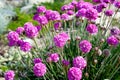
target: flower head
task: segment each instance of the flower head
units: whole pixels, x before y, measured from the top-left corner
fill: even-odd
[[[79,56],[73,59],[73,66],[78,68],[82,70],[87,66],[87,61],[81,56]]]
[[[40,24],[41,25],[46,25],[48,22],[47,18],[45,17],[47,16],[42,15],[40,16],[38,16],[38,20],[37,20]]]
[[[76,14],[76,17],[85,17],[86,13],[86,9],[83,8],[79,10],[78,11]]]
[[[61,15],[61,19],[66,21],[70,19],[68,14],[65,13]]]
[[[50,57],[52,62],[58,62],[59,60],[59,54],[57,53],[53,53],[48,56]]]
[[[24,42],[24,40],[21,44],[23,45],[20,45],[20,49],[25,52],[26,52],[30,51],[32,47],[30,43],[28,42]]]
[[[79,68],[73,67],[72,66],[69,70],[67,76],[68,74],[68,80],[81,80],[82,78],[82,72]]]
[[[74,11],[72,10],[68,10],[67,13],[69,15],[73,15],[74,13]]]
[[[42,59],[40,58],[34,58],[33,62],[35,63],[33,64],[40,63],[42,62]]]
[[[91,0],[96,3],[100,3],[102,1],[100,0]]]
[[[54,42],[56,46],[60,48],[64,47],[64,46],[68,40],[69,38],[68,34],[64,33],[66,32],[61,32],[63,33],[60,33],[54,37]]]
[[[120,1],[116,1],[115,3],[115,7],[120,8]]]
[[[54,29],[57,30],[62,26],[62,23],[61,22],[57,22],[55,23],[54,24]]]
[[[71,63],[67,60],[62,60],[62,64],[65,66],[67,66]]]
[[[112,11],[114,10],[107,10],[106,12],[105,10],[105,15],[108,16],[112,16],[114,12]]]
[[[91,34],[96,34],[98,31],[98,29],[96,25],[94,24],[89,24],[86,28],[87,32],[89,32]]]
[[[16,30],[16,31],[19,35],[23,33],[24,32],[24,28],[22,27],[18,27]]]
[[[34,67],[33,66],[33,70],[34,74],[38,77],[40,77],[44,76],[47,70],[46,65],[42,63],[36,63]]]
[[[14,80],[15,73],[13,72],[15,71],[10,70],[8,71],[4,74],[5,80]]]
[[[119,35],[120,33],[120,29],[118,27],[114,27],[110,30],[112,36],[113,35]]]
[[[85,53],[89,53],[92,47],[92,45],[89,41],[85,40],[84,40],[80,42],[79,46],[81,51]]]
[[[46,9],[45,6],[38,6],[37,8],[37,12],[40,13],[45,13]]]
[[[107,43],[114,46],[118,45],[119,42],[118,39],[114,36],[113,35],[107,38]]]

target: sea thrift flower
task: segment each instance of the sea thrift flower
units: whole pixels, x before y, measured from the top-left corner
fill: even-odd
[[[29,23],[25,23],[24,27],[26,36],[30,38],[36,37],[38,35],[38,31],[36,27],[33,26],[32,23],[28,22]]]
[[[96,20],[98,17],[98,13],[96,9],[92,8],[88,9],[87,9],[85,17],[90,20]]]
[[[111,3],[114,3],[116,1],[114,0],[110,0]]]
[[[43,62],[42,61],[42,59],[40,58],[36,58],[33,60],[34,64],[39,63]]]
[[[116,1],[115,3],[115,7],[120,8],[120,1]]]
[[[73,15],[74,13],[74,11],[70,10],[68,10],[67,13],[69,15]]]
[[[37,21],[41,24],[39,25],[46,25],[48,22],[47,18],[43,15],[41,16],[39,16]]]
[[[52,61],[51,57],[49,57],[45,60],[49,63],[53,62]]]
[[[20,45],[20,49],[25,52],[29,52],[30,51],[32,47],[29,42],[22,42],[21,44],[23,45]]]
[[[118,27],[114,27],[110,30],[112,36],[113,35],[119,35],[120,33],[120,29]]]
[[[73,59],[73,66],[78,68],[82,70],[87,66],[87,61],[81,56],[79,56]]]
[[[52,53],[52,55],[51,53],[49,57],[51,58],[52,62],[58,62],[59,60],[59,54],[57,53]]]
[[[61,8],[62,11],[64,11],[68,10],[68,5],[63,5]]]
[[[60,20],[61,18],[59,12],[56,11],[52,11],[49,17],[50,17],[50,20],[57,21],[55,20]]]
[[[92,45],[89,41],[85,40],[84,40],[80,42],[79,46],[81,51],[85,53],[89,53],[92,47]]]
[[[76,6],[78,2],[75,0],[74,0],[70,3],[74,6]]]
[[[76,17],[84,17],[86,14],[86,9],[83,8],[79,10],[78,11],[76,14]]]
[[[33,17],[33,21],[34,20],[38,21],[39,19],[39,14],[35,14]]]
[[[22,27],[18,27],[16,30],[16,31],[19,35],[23,33],[24,32],[24,28]]]
[[[61,32],[63,33],[60,33],[54,37],[54,42],[56,46],[60,48],[64,47],[64,46],[69,39],[68,33],[67,35],[65,32]]]
[[[107,4],[105,3],[101,3],[97,5],[96,4],[95,8],[99,13],[102,12],[103,9],[107,7]]]
[[[36,63],[34,67],[33,66],[33,70],[34,74],[38,77],[40,77],[44,76],[47,70],[46,65],[42,63]]]
[[[107,38],[107,43],[114,46],[118,45],[119,41],[118,40],[115,36],[111,36]]]
[[[22,40],[18,40],[17,42],[17,46],[23,45],[24,41]]]
[[[19,34],[17,32],[13,31],[12,31],[8,33],[7,38],[9,42],[9,46],[15,46],[16,45],[18,40],[19,40]]]
[[[88,9],[93,7],[93,5],[91,3],[87,2],[78,2],[78,4],[76,6],[78,10],[83,9],[81,8]]]
[[[112,11],[114,10],[107,10],[106,12],[105,10],[105,15],[108,16],[112,16],[114,12]]]
[[[71,63],[67,60],[62,60],[62,64],[65,66],[67,66]]]
[[[65,13],[61,15],[61,19],[63,20],[67,20],[66,21],[70,19],[68,14]]]
[[[4,76],[5,80],[14,80],[15,73],[13,72],[15,71],[10,70],[8,71],[4,74]]]
[[[37,12],[40,13],[45,13],[46,9],[44,6],[38,6],[37,8]]]
[[[61,22],[58,22],[54,23],[54,29],[57,30],[62,26]]]
[[[108,49],[104,49],[103,52],[103,53],[107,58],[111,53],[109,49]]]
[[[111,1],[109,0],[102,0],[102,2],[109,3]]]
[[[86,28],[87,32],[89,32],[91,34],[96,34],[98,31],[98,29],[96,25],[94,24],[88,24],[88,26]]]
[[[82,78],[82,72],[79,68],[73,67],[72,66],[69,70],[67,76],[68,74],[68,80],[81,80]]]

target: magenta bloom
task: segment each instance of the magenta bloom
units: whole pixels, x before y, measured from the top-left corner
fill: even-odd
[[[94,24],[89,24],[86,28],[87,32],[89,32],[91,34],[96,34],[98,31],[98,29],[96,25]]]
[[[82,72],[79,68],[73,67],[72,66],[69,70],[67,76],[68,74],[68,80],[81,80],[82,78]]]
[[[79,10],[78,11],[76,14],[76,17],[85,17],[86,13],[86,9],[83,8]]]
[[[68,14],[65,13],[61,15],[61,19],[67,21],[70,19]]]
[[[114,10],[107,10],[106,12],[105,10],[105,15],[108,16],[112,16],[114,12],[112,11]]]
[[[61,32],[63,33],[60,33],[54,37],[54,43],[57,47],[61,48],[64,47],[64,46],[68,40],[69,38],[68,34],[64,33],[66,32]]]
[[[36,63],[34,67],[33,66],[33,70],[34,74],[38,77],[40,77],[44,76],[47,70],[47,68],[45,64],[41,63]]]
[[[95,8],[99,13],[102,12],[103,9],[107,7],[107,4],[105,3],[101,3],[97,5],[96,6]]]
[[[87,9],[85,17],[90,20],[96,20],[98,18],[98,14],[97,10],[93,8],[88,8],[90,9]]]
[[[115,7],[120,8],[120,1],[116,1],[115,3]]]
[[[39,25],[35,26],[37,27],[38,32],[43,28]]]
[[[37,8],[37,12],[40,13],[45,13],[46,9],[45,6],[38,6]]]
[[[78,4],[76,6],[78,10],[83,9],[81,8],[88,9],[93,7],[93,5],[91,3],[82,1],[83,2],[78,2]]]
[[[23,33],[24,32],[24,28],[22,27],[18,27],[16,30],[16,31],[19,35]]]
[[[62,60],[62,64],[65,66],[67,66],[71,63],[67,60]]]
[[[92,47],[92,45],[89,41],[85,40],[84,40],[80,42],[79,46],[81,51],[85,53],[89,53]]]
[[[33,17],[33,21],[34,20],[38,21],[39,19],[39,14],[35,14]]]
[[[8,71],[4,74],[4,76],[5,80],[14,80],[15,73],[13,72],[15,71],[10,70]]]
[[[41,16],[39,16],[37,21],[41,24],[39,25],[46,25],[48,22],[47,18],[43,15]]]
[[[57,22],[55,23],[54,24],[54,29],[57,30],[62,26],[62,23],[61,22]]]
[[[33,63],[34,61],[34,64],[38,63],[42,63],[42,59],[40,58],[34,58]]]
[[[61,8],[62,11],[64,11],[68,10],[68,5],[63,5]]]
[[[17,32],[13,31],[12,31],[8,33],[7,38],[9,42],[9,46],[15,46],[16,45],[18,40],[19,40],[19,34]]]
[[[72,10],[68,10],[67,13],[69,15],[73,15],[74,13],[74,11]]]
[[[51,58],[52,62],[58,62],[59,60],[59,54],[57,53],[53,53],[48,56]]]
[[[74,0],[70,3],[74,6],[76,6],[78,2],[75,0]]]
[[[115,36],[111,36],[107,38],[107,43],[114,46],[118,45],[119,41],[118,40]]]
[[[30,51],[32,47],[30,43],[28,42],[22,42],[20,45],[20,49],[25,52],[29,52]]]
[[[120,33],[120,29],[117,27],[113,27],[111,30],[111,35],[119,35]]]
[[[49,17],[50,19],[51,20],[56,21],[57,20],[61,20],[61,18],[59,12],[55,11],[52,11]]]
[[[79,56],[73,59],[73,66],[78,68],[82,70],[87,66],[87,61],[81,56]]]
[[[24,24],[25,33],[27,37],[32,38],[37,36],[38,35],[38,31],[37,28],[32,25],[32,23],[28,22]]]

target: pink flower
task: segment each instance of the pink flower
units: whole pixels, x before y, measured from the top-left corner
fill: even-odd
[[[29,42],[22,42],[20,46],[20,49],[25,52],[26,52],[30,51],[32,47]]]
[[[54,42],[56,46],[60,48],[64,47],[64,46],[68,40],[69,38],[68,34],[64,33],[66,32],[61,32],[63,33],[60,33],[54,37]]]
[[[81,80],[82,78],[82,72],[79,68],[73,67],[72,66],[69,70],[67,76],[68,74],[68,80]]]
[[[84,40],[80,42],[79,46],[81,51],[85,53],[89,53],[92,47],[92,45],[89,41],[85,40]]]
[[[73,66],[78,68],[82,70],[87,66],[87,61],[81,56],[79,56],[73,59]]]
[[[16,30],[16,31],[19,35],[23,33],[24,32],[24,28],[22,27],[18,27]]]
[[[107,38],[107,43],[114,46],[118,45],[119,42],[118,39],[114,36],[113,35]]]
[[[13,72],[15,71],[10,70],[8,71],[4,74],[5,80],[14,80],[15,73]]]
[[[52,62],[58,62],[59,60],[59,54],[57,53],[53,53],[48,56],[50,57]]]
[[[45,6],[38,6],[37,8],[37,12],[40,13],[45,13],[46,9]]]
[[[91,34],[96,34],[98,31],[98,29],[96,25],[94,24],[88,24],[88,26],[86,28],[87,32],[89,32]]]
[[[42,62],[42,59],[40,58],[34,58],[33,62],[35,63],[33,64],[40,63]]]

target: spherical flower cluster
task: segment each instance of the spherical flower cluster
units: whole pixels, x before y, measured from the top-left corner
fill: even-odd
[[[67,20],[66,21],[70,19],[68,14],[64,13],[61,15],[61,19],[63,20]]]
[[[106,16],[112,16],[114,12],[112,11],[114,10],[106,10],[105,13]]]
[[[26,52],[30,51],[32,47],[30,43],[29,42],[25,42],[23,41],[20,46],[20,49],[25,52]]]
[[[74,13],[74,11],[72,10],[68,10],[66,13],[69,15],[73,15]]]
[[[115,7],[120,8],[120,1],[116,1],[115,3]]]
[[[120,29],[118,27],[114,27],[110,30],[112,36],[113,35],[119,35],[120,33]]]
[[[44,76],[47,70],[46,65],[42,63],[36,63],[33,68],[33,70],[34,74],[38,77],[40,77]]]
[[[78,11],[76,14],[76,17],[85,17],[86,13],[86,9],[83,8],[79,10]]]
[[[79,68],[73,67],[72,66],[69,70],[67,76],[68,74],[68,80],[81,80],[82,78],[82,72]]]
[[[81,56],[79,56],[73,59],[73,66],[78,68],[82,70],[87,66],[87,61]]]
[[[57,22],[55,23],[54,24],[54,29],[57,30],[62,26],[62,23],[61,22]]]
[[[71,4],[67,4],[69,5],[65,5],[61,7],[61,10],[64,11],[70,10],[74,10],[75,7]]]
[[[115,36],[111,36],[107,38],[107,43],[114,46],[118,45],[119,41],[118,40]]]
[[[61,48],[65,46],[63,45],[65,45],[69,38],[68,34],[64,33],[66,32],[62,32],[60,33],[54,37],[54,43],[57,47]]]
[[[47,18],[43,15],[39,16],[38,15],[38,20],[37,20],[40,24],[41,25],[46,25],[48,22]]]
[[[23,33],[24,32],[24,28],[22,27],[18,27],[16,30],[16,31],[19,35]]]
[[[96,25],[94,24],[88,24],[88,26],[86,28],[87,32],[89,32],[91,34],[96,34],[98,31],[98,29]]]
[[[40,58],[34,58],[33,62],[35,63],[33,64],[40,63],[42,62],[42,59]]]
[[[34,20],[38,21],[39,19],[39,14],[35,14],[33,17],[33,21]]]
[[[5,80],[14,80],[15,73],[13,72],[15,71],[10,70],[8,71],[4,74],[4,76]]]
[[[59,54],[57,53],[53,53],[48,56],[50,57],[52,62],[58,62],[59,60]]]
[[[39,25],[37,25],[36,27],[39,33],[39,31],[43,28]]]
[[[92,47],[92,45],[89,41],[85,40],[84,40],[80,42],[79,46],[81,51],[85,53],[89,53]]]
[[[87,2],[80,2],[82,1],[78,2],[78,4],[76,6],[78,10],[83,9],[81,8],[88,9],[93,7],[93,5],[91,3]]]
[[[46,9],[44,6],[38,6],[37,8],[37,12],[40,13],[45,13]]]
[[[74,6],[76,6],[78,2],[75,0],[74,0],[70,3]]]
[[[32,25],[32,23],[28,22],[24,24],[24,28],[26,36],[30,38],[36,37],[38,35],[38,31],[37,28]]]
[[[62,60],[62,64],[65,66],[67,66],[71,63],[67,60]]]
[[[109,0],[102,0],[102,2],[109,3],[111,1]]]
[[[113,3],[117,0],[110,0],[111,3]]]
[[[103,9],[107,7],[107,4],[105,3],[101,3],[99,4],[94,7],[99,13],[102,12]]]
[[[19,34],[17,32],[13,31],[12,31],[8,33],[7,38],[9,42],[9,46],[15,46],[17,42],[19,39]]]
[[[98,14],[97,10],[93,8],[90,8],[86,10],[86,15],[85,15],[88,20],[96,20],[98,18]]]

